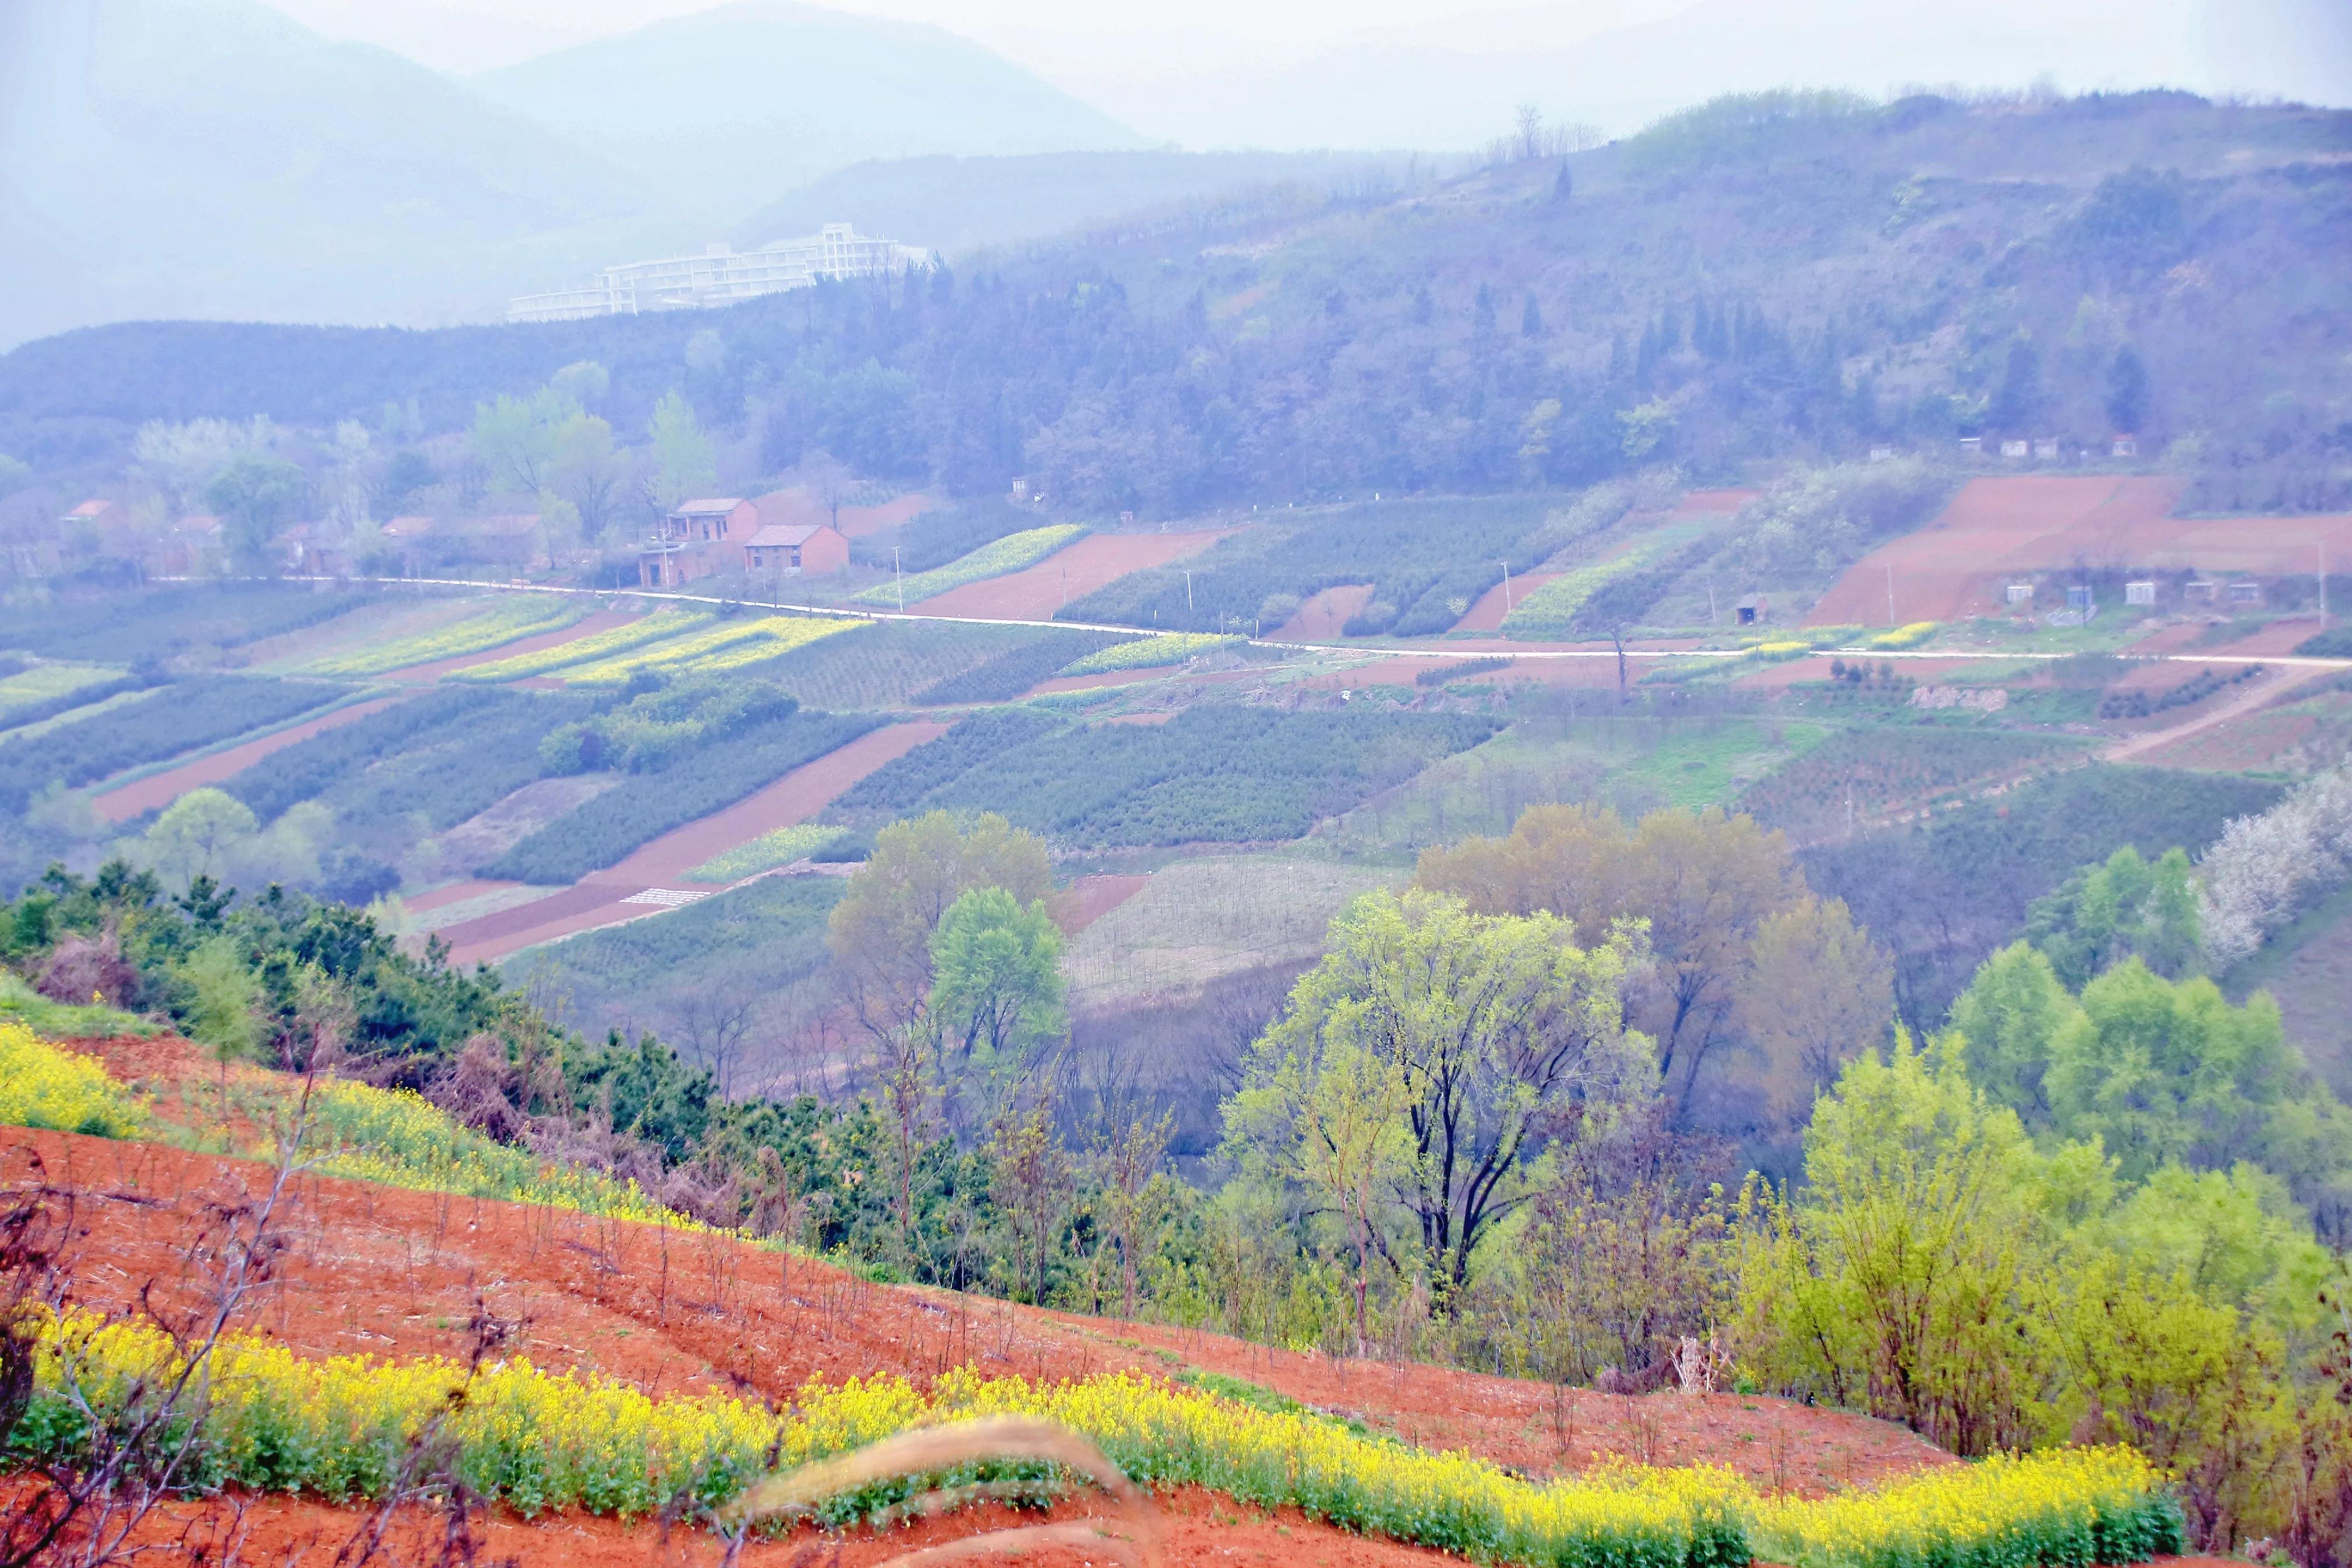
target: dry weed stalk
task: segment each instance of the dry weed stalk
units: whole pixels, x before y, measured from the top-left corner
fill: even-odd
[[[761,1517],[811,1512],[824,1500],[894,1477],[938,1472],[979,1460],[1030,1460],[1054,1464],[1090,1479],[1110,1496],[1128,1535],[1111,1535],[1097,1519],[1000,1530],[896,1556],[880,1568],[919,1568],[994,1555],[1016,1555],[1045,1546],[1068,1545],[1111,1555],[1133,1568],[1160,1568],[1162,1557],[1157,1516],[1146,1496],[1095,1446],[1060,1426],[1030,1418],[1004,1415],[918,1430],[761,1482],[723,1512],[722,1519],[739,1531]],[[1002,1487],[984,1485],[931,1489],[905,1507],[906,1515],[931,1515],[978,1500],[1007,1495]]]

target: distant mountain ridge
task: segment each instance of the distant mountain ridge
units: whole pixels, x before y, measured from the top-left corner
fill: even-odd
[[[1103,113],[974,43],[938,27],[853,16],[780,0],[738,0],[708,12],[652,24],[624,36],[580,45],[470,79],[490,101],[555,129],[712,216],[732,223],[755,201],[857,161],[942,153],[992,155],[1139,148],[1143,138]]]
[[[1256,186],[1296,184],[1320,194],[1334,189],[1394,186],[1433,171],[1433,161],[1415,154],[1375,153],[1197,153],[1141,151],[1041,153],[1020,156],[960,157],[942,155],[862,163],[831,173],[772,202],[734,230],[734,240],[746,247],[810,231],[824,220],[849,219],[865,231],[913,239],[950,257],[983,247],[1018,244],[1066,235],[1126,215]]]
[[[0,6],[0,234],[12,287],[0,296],[0,347],[89,322],[149,318],[395,322],[420,327],[494,319],[510,294],[550,287],[619,261],[698,249],[779,193],[858,160],[944,149],[1006,153],[1139,145],[1135,133],[1007,62],[944,31],[758,0],[545,57],[469,83],[371,45],[330,41],[256,0],[77,0],[77,4]]]

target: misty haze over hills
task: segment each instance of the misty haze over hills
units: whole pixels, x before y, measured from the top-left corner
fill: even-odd
[[[2167,83],[2342,102],[2352,73],[2352,18],[2327,0],[2029,6],[2011,1],[1901,16],[1861,0],[1708,0],[1551,48],[1495,49],[1493,29],[1462,28],[1459,47],[1412,34],[1368,32],[1319,53],[1266,50],[1262,67],[1213,72],[1138,44],[1115,71],[1041,70],[948,28],[760,0],[655,22],[620,37],[550,33],[565,47],[475,75],[303,26],[289,11],[335,31],[407,41],[468,25],[427,5],[355,6],[313,0],[94,0],[86,5],[16,7],[0,16],[0,225],[16,284],[0,305],[0,346],[80,324],[155,317],[434,324],[496,320],[509,294],[551,287],[617,261],[697,250],[720,237],[752,244],[833,220],[945,251],[1057,235],[1139,209],[1286,180],[1328,189],[1398,162],[1300,155],[1303,149],[1468,149],[1505,132],[1516,103],[1617,135],[1715,93],[1777,86],[1841,86],[1878,92],[1907,80],[2018,88],[2042,75],[2071,89]],[[1191,148],[1272,148],[1242,157],[1146,148],[1148,137],[1172,133]]]

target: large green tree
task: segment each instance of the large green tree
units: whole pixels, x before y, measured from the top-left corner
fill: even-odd
[[[1624,986],[1643,956],[1639,933],[1617,927],[1590,949],[1576,946],[1569,923],[1555,916],[1478,915],[1456,897],[1416,889],[1369,895],[1332,924],[1329,952],[1296,984],[1281,1016],[1249,1050],[1243,1088],[1225,1108],[1226,1149],[1254,1181],[1294,1191],[1307,1211],[1361,1218],[1360,1180],[1378,1167],[1388,1189],[1383,1204],[1403,1225],[1372,1244],[1400,1267],[1425,1268],[1433,1308],[1443,1310],[1470,1280],[1478,1250],[1495,1226],[1529,1200],[1529,1166],[1585,1106],[1608,1107],[1655,1086],[1646,1042],[1623,1028]],[[1338,1150],[1339,1131],[1392,1092],[1402,1148],[1386,1155],[1366,1128],[1347,1132],[1359,1148]],[[1346,1089],[1344,1110],[1330,1100],[1333,1074]]]

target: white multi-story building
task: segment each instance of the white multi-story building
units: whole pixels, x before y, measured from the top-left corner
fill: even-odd
[[[751,251],[736,252],[724,243],[710,245],[703,255],[626,264],[606,268],[591,283],[513,298],[506,316],[509,321],[545,321],[645,311],[719,307],[756,297],[811,286],[821,279],[868,277],[929,268],[932,254],[919,247],[856,235],[849,223],[825,225],[817,236],[775,242]]]

